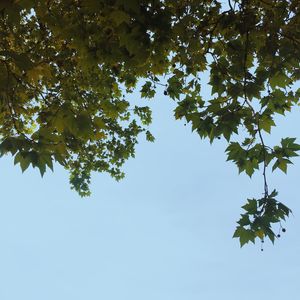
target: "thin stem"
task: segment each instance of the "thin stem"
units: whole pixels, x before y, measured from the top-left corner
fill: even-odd
[[[259,113],[256,113],[255,109],[254,109],[249,100],[247,94],[247,63],[249,43],[249,31],[247,28],[246,33],[245,49],[244,56],[244,79],[243,83],[244,89],[244,100],[251,109],[253,113],[253,117],[258,120],[257,121],[257,130],[259,137],[261,143],[263,147],[263,168],[264,188],[264,194],[265,198],[267,198],[269,194],[268,192],[268,188],[266,171],[267,165],[266,154],[267,152],[260,126]]]

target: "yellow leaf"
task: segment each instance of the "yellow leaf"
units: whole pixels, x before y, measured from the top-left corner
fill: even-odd
[[[264,232],[261,228],[260,230],[256,231],[256,236],[257,236],[261,239],[263,239],[265,235],[264,236]]]
[[[45,64],[41,64],[39,65],[38,65],[28,71],[27,72],[27,76],[28,80],[34,83],[37,83],[39,79],[40,80],[45,77],[47,78],[51,77],[51,69],[49,65]]]
[[[97,132],[94,136],[94,140],[106,139],[104,138],[106,138],[106,134],[103,132]]]

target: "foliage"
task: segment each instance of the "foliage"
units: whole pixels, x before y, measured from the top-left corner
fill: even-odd
[[[11,153],[24,172],[31,165],[39,169],[42,175],[56,161],[70,171],[70,181],[73,188],[82,196],[88,195],[91,171],[106,172],[118,180],[124,176],[121,167],[129,157],[133,157],[138,135],[144,131],[149,142],[155,140],[147,126],[151,123],[151,110],[147,107],[133,106],[129,98],[139,82],[143,82],[140,94],[142,98],[154,98],[158,84],[165,86],[165,93],[176,102],[175,119],[185,119],[202,138],[207,138],[212,142],[217,138],[225,137],[229,144],[227,149],[228,159],[236,164],[240,172],[246,172],[250,177],[259,167],[263,169],[264,189],[264,198],[248,200],[234,236],[240,238],[241,245],[259,238],[263,240],[266,236],[273,241],[275,236],[271,225],[281,220],[290,213],[289,209],[275,199],[276,192],[269,194],[265,169],[271,164],[273,170],[287,171],[287,166],[300,149],[294,138],[283,138],[280,146],[272,147],[264,143],[264,134],[271,132],[276,114],[284,114],[299,104],[300,89],[295,89],[294,83],[300,78],[300,5],[298,0],[230,0],[225,4],[215,0],[164,1],[160,0],[56,0],[50,1],[28,0],[6,0],[0,2],[0,155]],[[201,74],[206,71],[210,73],[211,99],[203,99],[200,94],[201,88]]]

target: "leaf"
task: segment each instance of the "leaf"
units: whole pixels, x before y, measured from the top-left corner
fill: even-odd
[[[34,6],[35,0],[14,0],[14,2],[21,6],[21,7],[25,9],[29,9],[32,8],[33,4]]]
[[[18,53],[14,51],[0,51],[0,56],[4,56],[9,57],[13,59],[20,70],[25,71],[26,71],[32,68],[33,67],[33,63],[30,59],[26,53]]]
[[[284,74],[280,72],[278,72],[273,76],[271,77],[269,81],[272,88],[273,89],[278,86],[279,87],[285,87],[289,78]]]
[[[251,223],[250,219],[248,214],[243,214],[240,219],[237,223],[241,226],[244,227],[242,226],[250,225]]]
[[[255,232],[256,236],[260,238],[262,240],[263,240],[265,236],[265,232],[261,229]]]
[[[149,99],[154,97],[155,95],[155,89],[153,87],[151,82],[147,81],[142,87],[142,89],[140,91],[142,97],[145,98],[149,98]]]
[[[150,131],[146,131],[146,137],[147,141],[154,142],[155,141],[155,137],[152,135]]]
[[[27,77],[31,82],[35,83],[39,82],[37,81],[44,78],[42,77],[46,77],[48,78],[52,76],[50,66],[46,64],[40,64],[32,68],[26,72]]]
[[[139,13],[140,11],[140,4],[138,0],[129,0],[131,1],[125,0],[117,0],[117,3],[124,6],[125,10],[129,12]]]
[[[287,173],[287,164],[291,164],[292,162],[290,160],[282,158],[278,158],[274,164],[272,168],[272,172],[273,171],[277,168],[278,168],[285,173]]]
[[[286,138],[281,140],[282,147],[285,148],[296,151],[300,151],[300,145],[296,143],[295,144],[296,138]]]
[[[95,124],[98,129],[106,129],[107,127],[103,118],[99,117],[95,117],[93,121],[94,121]]]
[[[90,138],[89,137],[92,133],[92,126],[89,114],[86,112],[82,112],[76,117],[76,121],[78,128],[79,134],[80,136],[85,138],[86,139]]]
[[[44,162],[40,161],[39,161],[37,165],[37,166],[39,169],[41,175],[43,178],[44,173],[45,175],[46,169],[46,164]]]
[[[268,133],[272,132],[271,131],[271,127],[276,125],[275,124],[275,123],[271,116],[264,115],[260,118],[259,123],[259,125],[261,129],[262,129]]]
[[[251,241],[253,244],[255,241],[255,232],[254,234],[251,230],[243,228],[244,227],[238,226],[233,236],[235,238],[239,238],[241,248],[242,247]]]
[[[247,205],[246,203],[244,206],[241,207],[245,210],[250,214],[256,214],[257,212],[257,200],[253,199],[248,199]]]
[[[275,234],[272,230],[271,228],[267,227],[265,230],[265,234],[268,236],[272,243],[274,243],[275,239]]]
[[[24,153],[18,152],[15,157],[14,161],[14,165],[15,164],[19,163],[21,167],[22,172],[24,172],[29,166],[31,161],[30,160],[29,156]]]
[[[47,165],[53,172],[53,165],[52,158],[51,154],[47,153],[42,153],[39,157],[39,164],[42,165],[43,165],[42,168],[43,172],[42,177],[45,172],[46,168]]]
[[[129,15],[123,11],[119,10],[117,10],[113,11],[110,15],[110,16],[114,22],[118,25],[122,24],[123,23],[128,23],[126,24],[130,23],[130,15]]]

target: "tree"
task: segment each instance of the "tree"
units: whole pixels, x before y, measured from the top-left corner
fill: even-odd
[[[275,199],[278,192],[269,192],[265,169],[271,165],[273,170],[287,171],[287,166],[300,149],[294,138],[283,138],[280,145],[271,146],[264,143],[264,135],[271,132],[276,114],[283,114],[299,104],[300,89],[295,89],[295,84],[300,78],[300,4],[298,0],[229,0],[225,4],[215,0],[188,0],[182,1],[164,0],[53,0],[49,1],[29,0],[6,0],[0,2],[0,121],[1,155],[11,153],[24,172],[30,165],[38,168],[43,176],[47,167],[53,169],[54,160],[70,171],[70,185],[82,196],[88,195],[91,171],[106,172],[118,180],[124,176],[121,167],[129,157],[133,157],[138,135],[144,131],[149,142],[155,139],[146,127],[152,122],[150,107],[133,106],[129,99],[138,82],[144,83],[139,94],[144,98],[154,98],[158,84],[165,86],[165,93],[176,102],[175,119],[185,119],[199,136],[211,140],[223,138],[228,142],[227,157],[236,164],[240,172],[246,172],[250,177],[257,169],[262,168],[265,195],[260,199],[249,199],[233,236],[240,239],[241,246],[250,241],[269,239],[274,242],[276,236],[272,228],[274,224],[279,222],[291,213],[290,209]],[[203,99],[200,94],[201,84],[201,74],[205,71],[210,73],[211,99]]]

